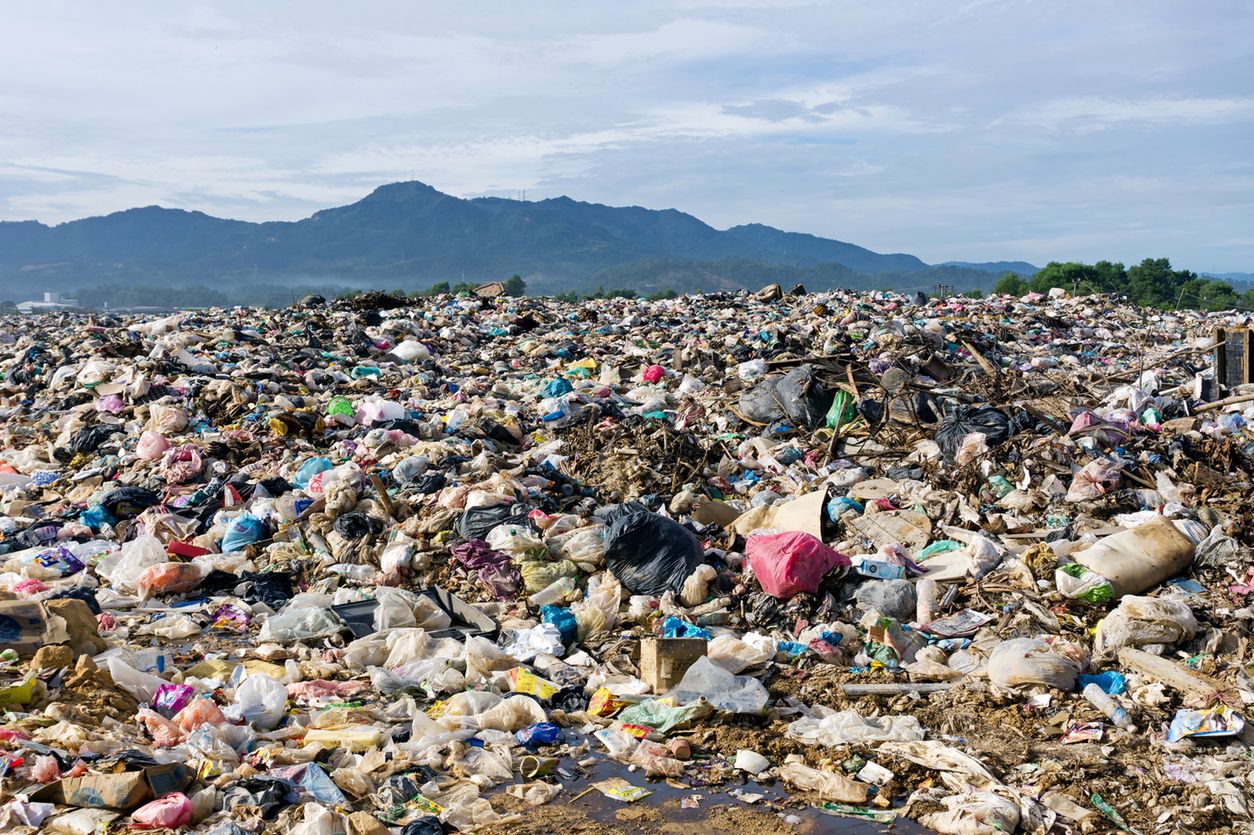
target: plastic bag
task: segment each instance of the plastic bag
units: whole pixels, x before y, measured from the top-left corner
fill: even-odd
[[[1128,596],[1123,598],[1118,606],[1098,624],[1094,646],[1096,658],[1110,658],[1122,647],[1141,647],[1153,645],[1172,645],[1193,638],[1198,630],[1198,624],[1188,604],[1178,599]]]
[[[774,597],[788,599],[802,592],[812,593],[816,591],[823,577],[834,568],[849,568],[851,561],[847,556],[828,547],[812,535],[800,532],[754,533],[748,537],[745,548],[745,555],[763,590]]]
[[[823,706],[815,706],[810,716],[804,716],[789,724],[786,733],[790,738],[799,740],[808,745],[821,744],[829,747],[851,744],[863,744],[893,741],[915,741],[924,739],[924,731],[916,717],[908,715],[865,718],[853,710],[835,711]]]
[[[170,446],[169,442],[158,432],[149,430],[142,433],[136,445],[136,453],[139,458],[149,461],[159,460]]]
[[[176,829],[190,823],[192,818],[192,803],[187,796],[179,792],[174,792],[152,801],[135,810],[131,815],[130,828],[135,829]]]
[[[157,595],[170,595],[187,593],[199,586],[203,578],[201,567],[194,563],[163,562],[146,568],[140,574],[136,583],[136,588],[141,599],[147,600]]]
[[[547,546],[525,526],[508,523],[494,527],[489,532],[486,539],[488,546],[497,551],[508,554],[516,558],[546,558],[550,555]]]
[[[626,590],[633,594],[660,595],[667,591],[680,592],[685,580],[705,556],[699,542],[691,533],[674,521],[645,510],[631,510],[613,519],[605,533],[605,564]]]
[[[1103,459],[1093,459],[1075,474],[1065,497],[1067,502],[1082,502],[1094,500],[1117,488],[1120,480],[1120,470],[1113,464]]]
[[[271,730],[279,724],[285,713],[287,702],[287,694],[286,687],[276,679],[262,674],[252,674],[235,689],[234,699],[242,717],[261,730]]]
[[[303,821],[287,830],[288,835],[341,835],[349,831],[347,824],[344,817],[317,803],[312,802],[305,805]]]
[[[259,640],[284,642],[305,640],[325,637],[340,632],[346,628],[341,619],[330,609],[304,606],[295,607],[289,604],[281,613],[266,620],[259,633]]]
[[[138,583],[145,570],[152,566],[166,563],[168,559],[164,546],[155,536],[141,536],[122,546],[121,550],[107,556],[98,563],[95,573],[108,580],[111,585],[133,591],[137,590]]]
[[[813,428],[823,422],[833,399],[818,380],[813,365],[806,364],[795,368],[783,375],[769,377],[741,395],[739,402],[739,410],[746,418],[764,423],[771,423],[786,419],[798,427]]]
[[[1097,573],[1077,563],[1068,563],[1055,570],[1055,582],[1059,592],[1066,598],[1083,600],[1088,603],[1099,604],[1110,600],[1113,596],[1113,589],[1109,581]]]
[[[774,657],[774,641],[770,641],[770,648],[762,643],[752,644],[731,635],[718,635],[707,644],[707,658],[713,663],[734,674],[739,673],[748,668],[766,663]]]
[[[184,731],[189,732],[196,730],[205,725],[224,725],[228,720],[213,701],[207,697],[194,699],[177,714],[172,721]]]
[[[229,552],[243,551],[246,546],[259,540],[267,533],[266,523],[249,513],[241,513],[231,520],[221,542],[222,551]]]
[[[707,657],[700,657],[687,671],[679,683],[667,694],[681,704],[686,704],[703,698],[716,709],[737,713],[761,713],[769,700],[769,693],[759,680],[748,676],[737,676],[714,664]]]
[[[554,562],[542,560],[528,560],[518,563],[518,570],[522,578],[524,590],[530,595],[539,592],[563,578],[573,578],[578,576],[578,567],[567,559]]]
[[[956,458],[965,438],[972,433],[979,433],[983,435],[985,444],[991,448],[1007,440],[1011,434],[1010,420],[1005,414],[992,407],[973,407],[961,406],[944,415],[935,435],[934,439],[946,459],[953,462]]]
[[[818,793],[824,799],[841,803],[861,804],[866,802],[869,785],[854,780],[839,771],[822,771],[808,766],[793,754],[777,770],[778,778],[793,789]]]
[[[1076,678],[1081,668],[1072,659],[1058,653],[1045,641],[1029,638],[1017,638],[1000,643],[992,650],[988,662],[988,675],[993,684],[1007,689],[1040,684],[1066,691],[1074,690]]]

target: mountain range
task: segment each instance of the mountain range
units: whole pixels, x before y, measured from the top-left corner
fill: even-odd
[[[260,282],[278,286],[308,285],[373,286],[422,289],[438,281],[481,281],[522,274],[531,292],[588,291],[597,286],[630,288],[642,292],[667,288],[682,290],[754,289],[772,281],[804,283],[817,289],[836,286],[930,289],[935,284],[987,289],[1004,271],[1032,274],[1038,268],[1024,262],[927,264],[911,254],[877,252],[849,243],[750,223],[721,231],[681,211],[607,206],[561,197],[532,202],[490,197],[464,199],[447,195],[422,182],[385,184],[354,204],[319,211],[302,220],[258,223],[212,217],[201,212],[149,206],[49,226],[35,221],[0,222],[0,286],[9,291],[74,290],[96,284],[196,284],[245,291]]]

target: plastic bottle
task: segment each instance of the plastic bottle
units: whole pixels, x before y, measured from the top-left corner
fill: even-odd
[[[1116,702],[1111,696],[1104,692],[1098,684],[1091,682],[1084,687],[1082,693],[1091,704],[1100,710],[1117,726],[1121,728],[1127,728],[1132,724],[1127,711]]]
[[[936,619],[939,608],[939,584],[933,579],[924,577],[916,583],[916,622],[920,624],[926,624]]]
[[[534,594],[527,599],[532,605],[540,607],[556,603],[564,599],[575,590],[575,580],[571,577],[562,577]]]

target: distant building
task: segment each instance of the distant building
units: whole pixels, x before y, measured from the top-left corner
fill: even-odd
[[[77,310],[79,306],[77,300],[66,297],[59,293],[51,292],[44,292],[42,301],[27,301],[18,303],[16,307],[19,312],[25,314]]]

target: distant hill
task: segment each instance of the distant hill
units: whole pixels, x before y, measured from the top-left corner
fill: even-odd
[[[1011,272],[1025,276],[1030,276],[1038,272],[1039,268],[1027,262],[1018,261],[976,262],[948,261],[936,266],[949,266],[966,269],[973,269],[992,273],[1000,277],[1007,272]]]
[[[1023,262],[927,264],[913,255],[880,253],[849,243],[752,224],[719,230],[684,212],[584,203],[565,197],[529,202],[496,198],[460,199],[416,181],[384,185],[354,204],[320,211],[301,221],[256,223],[215,218],[203,213],[151,206],[49,226],[34,221],[0,222],[0,296],[45,290],[68,290],[99,285],[203,285],[244,299],[253,286],[368,285],[420,290],[437,281],[477,280],[523,274],[531,292],[589,291],[595,287],[710,289],[756,288],[771,281],[807,283],[816,287],[926,287],[941,281],[962,289],[987,288],[1006,270],[1034,273],[1036,268]]]

